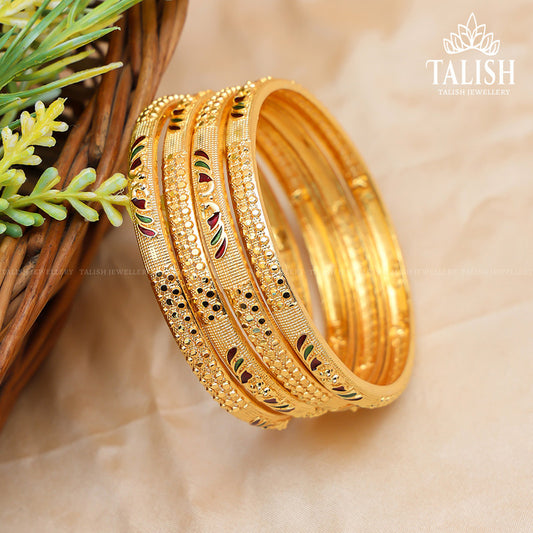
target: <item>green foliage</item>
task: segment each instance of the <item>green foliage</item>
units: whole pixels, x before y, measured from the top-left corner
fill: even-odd
[[[0,22],[5,26],[0,41],[0,116],[5,117],[0,126],[8,124],[7,119],[12,120],[18,111],[32,105],[38,99],[46,100],[57,96],[57,91],[65,86],[80,82],[121,66],[119,62],[101,66],[70,72],[62,76],[66,68],[73,70],[77,63],[87,58],[91,50],[78,51],[82,48],[117,29],[113,25],[123,12],[140,0],[104,0],[93,5],[89,0],[63,0],[54,2],[50,0],[16,0],[12,2],[0,0]]]
[[[55,120],[63,111],[64,99],[57,99],[47,109],[41,101],[35,105],[35,118],[25,111],[20,116],[20,133],[14,132],[7,126],[2,129],[3,154],[0,161],[0,232],[15,237],[21,236],[23,226],[40,226],[44,221],[43,216],[31,208],[36,208],[54,219],[61,220],[66,217],[67,211],[63,203],[68,202],[85,220],[96,221],[99,217],[98,212],[86,202],[95,202],[100,204],[112,224],[118,226],[122,221],[121,213],[112,205],[127,205],[128,201],[127,196],[117,193],[126,187],[126,180],[122,174],[115,174],[102,183],[95,191],[86,191],[87,187],[96,181],[95,169],[86,168],[73,178],[63,191],[54,188],[61,180],[55,168],[46,168],[28,196],[19,194],[20,188],[27,180],[23,167],[40,164],[41,158],[34,154],[35,146],[53,147],[55,143],[53,133],[57,131],[65,131],[67,127],[66,123]]]
[[[90,0],[0,0],[0,23],[2,27],[0,38],[0,123],[2,142],[0,150],[0,233],[18,237],[25,226],[38,226],[44,222],[43,214],[56,219],[65,219],[67,212],[65,202],[88,221],[98,220],[98,213],[89,203],[100,204],[112,224],[119,225],[123,219],[114,205],[127,205],[126,197],[118,192],[125,187],[126,181],[122,175],[116,173],[94,191],[84,190],[96,180],[95,170],[90,168],[81,171],[63,191],[54,188],[61,180],[55,168],[49,168],[43,172],[30,194],[20,194],[20,189],[27,179],[23,166],[39,165],[42,161],[34,152],[36,146],[53,147],[55,143],[54,133],[68,130],[67,123],[56,120],[64,110],[64,99],[58,98],[63,87],[103,74],[122,65],[118,62],[87,68],[76,69],[93,54],[90,44],[117,29],[113,25],[123,12],[141,0],[104,0],[97,2]],[[31,114],[25,110],[35,105],[35,112]],[[42,101],[51,102],[47,108]]]

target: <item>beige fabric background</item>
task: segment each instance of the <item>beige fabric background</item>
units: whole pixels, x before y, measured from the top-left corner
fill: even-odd
[[[266,75],[297,79],[331,107],[366,157],[396,226],[411,280],[417,330],[415,371],[406,394],[385,409],[292,422],[285,432],[265,432],[246,426],[220,410],[191,375],[161,317],[142,268],[130,224],[108,235],[93,266],[106,272],[88,274],[69,321],[51,357],[22,396],[0,438],[0,532],[291,532],[532,531],[532,462],[533,172],[533,6],[530,0],[487,1],[473,0],[284,1],[192,0],[183,39],[162,84],[159,93],[216,89]],[[441,41],[473,12],[503,44],[499,58],[516,58],[516,84],[508,97],[446,97],[437,95],[424,62],[429,58],[445,58]]]

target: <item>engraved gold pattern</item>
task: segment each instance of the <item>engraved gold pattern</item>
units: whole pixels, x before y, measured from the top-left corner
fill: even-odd
[[[227,411],[257,427],[283,429],[291,417],[310,417],[337,410],[380,407],[396,399],[407,385],[413,358],[413,330],[408,283],[398,242],[374,184],[358,153],[329,113],[309,93],[293,82],[266,78],[220,91],[159,98],[144,110],[137,120],[130,152],[129,191],[139,247],[159,305],[184,357],[212,397]],[[316,327],[299,293],[304,285],[296,273],[284,272],[279,245],[287,246],[283,228],[272,227],[261,188],[256,161],[258,151],[272,168],[298,218],[314,268],[325,316],[325,337]],[[163,154],[163,196],[159,189],[157,170],[158,141],[166,126]]]

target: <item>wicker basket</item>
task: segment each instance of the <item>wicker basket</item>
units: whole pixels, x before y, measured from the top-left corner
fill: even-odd
[[[21,239],[4,238],[0,245],[0,429],[19,393],[51,350],[66,319],[73,299],[82,279],[81,270],[89,266],[99,243],[110,226],[104,216],[98,223],[89,224],[74,213],[63,222],[52,221],[26,232]],[[125,13],[120,22],[122,31],[113,32],[110,38],[94,45],[100,61],[108,62],[122,60],[124,68],[106,74],[101,80],[71,88],[67,99],[69,117],[79,117],[77,121],[67,119],[71,124],[76,123],[58,146],[59,155],[55,161],[44,161],[45,166],[55,165],[66,184],[78,171],[87,166],[95,167],[100,181],[114,172],[125,170],[129,140],[136,117],[153,98],[162,74],[171,57],[180,35],[186,14],[187,0],[145,0]]]

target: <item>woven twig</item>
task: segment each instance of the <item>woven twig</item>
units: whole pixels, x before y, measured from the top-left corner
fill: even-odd
[[[48,221],[41,227],[32,229],[19,239],[5,237],[0,245],[0,428],[4,422],[19,393],[52,348],[63,325],[82,278],[81,272],[88,267],[109,224],[105,216],[97,223],[89,224],[75,214],[62,221]],[[107,46],[96,46],[105,62],[122,60],[124,68],[107,73],[99,83],[86,84],[69,93],[69,112],[79,118],[69,134],[56,161],[45,161],[56,166],[66,185],[80,169],[91,166],[97,169],[98,180],[94,186],[113,173],[125,169],[129,139],[136,117],[153,98],[162,74],[178,41],[186,14],[187,0],[145,0],[131,9],[121,20],[121,31],[113,32]]]

